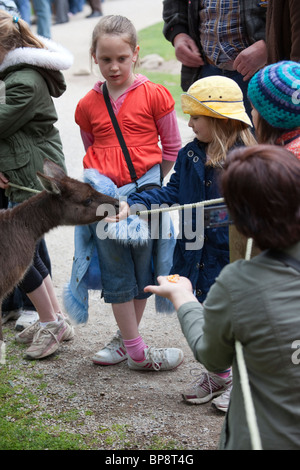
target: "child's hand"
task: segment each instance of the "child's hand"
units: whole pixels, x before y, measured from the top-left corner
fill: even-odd
[[[119,222],[119,221],[127,218],[130,214],[130,206],[124,201],[120,201],[120,206],[119,213],[113,216],[107,216],[105,219],[106,222],[111,223],[115,223]]]
[[[6,189],[9,185],[9,181],[1,171],[0,174],[0,188],[2,189]]]
[[[175,283],[173,276],[160,276],[157,278],[159,285],[150,285],[145,287],[144,291],[153,293],[169,299],[173,303],[176,310],[183,304],[190,301],[198,301],[193,294],[193,291],[191,283],[186,277],[179,276],[177,281]]]

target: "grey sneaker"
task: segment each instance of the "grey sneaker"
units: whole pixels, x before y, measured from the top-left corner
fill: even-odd
[[[48,356],[52,354],[59,348],[60,344],[64,339],[64,335],[65,335],[68,329],[68,323],[63,319],[57,322],[50,322],[44,327],[39,328],[33,338],[31,346],[27,349],[26,354],[28,358],[33,359],[41,359]]]
[[[161,348],[149,347],[144,350],[145,356],[145,360],[141,362],[137,362],[133,361],[129,356],[128,359],[128,366],[130,369],[144,371],[158,371],[171,370],[177,367],[182,363],[184,358],[183,353],[180,349],[174,348]]]
[[[108,343],[100,350],[93,356],[92,360],[94,364],[99,365],[114,365],[124,361],[127,359],[127,352],[123,342],[123,340],[119,329],[110,342]]]
[[[226,378],[223,378],[213,373],[203,372],[198,377],[194,382],[192,382],[187,390],[182,396],[186,402],[193,404],[200,404],[205,403],[211,400],[216,396],[220,395],[228,389],[232,384],[232,375]]]
[[[40,321],[38,321],[33,324],[29,326],[15,336],[15,340],[19,343],[25,344],[29,344],[32,343],[34,336],[41,327],[40,325]],[[60,315],[58,315],[58,317],[60,321],[64,320],[66,324],[67,327],[63,335],[62,340],[63,341],[68,341],[73,339],[74,337],[74,329],[70,322],[67,318],[65,318]]]
[[[63,335],[62,340],[65,341],[69,341],[73,339],[75,335],[74,328],[70,321],[67,317],[63,317],[62,315],[58,314],[58,319],[64,321],[67,327]]]
[[[223,393],[219,396],[213,399],[212,401],[212,405],[214,405],[217,409],[226,413],[228,409],[229,405],[232,387],[233,386],[229,386],[229,388]]]
[[[15,336],[15,340],[19,343],[24,344],[30,344],[32,341],[34,336],[41,327],[40,325],[40,321],[39,320],[34,323],[26,328]]]

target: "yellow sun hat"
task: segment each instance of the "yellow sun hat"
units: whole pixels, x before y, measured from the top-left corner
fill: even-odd
[[[192,116],[202,115],[222,119],[233,119],[241,121],[252,127],[251,121],[245,109],[243,99],[243,94],[241,89],[235,81],[230,78],[216,75],[203,78],[198,80],[191,85],[187,91],[181,95],[181,104],[183,112]]]

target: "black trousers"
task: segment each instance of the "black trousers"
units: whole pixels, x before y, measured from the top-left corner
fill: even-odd
[[[96,11],[102,13],[102,11],[101,0],[88,0],[88,2],[93,12]]]

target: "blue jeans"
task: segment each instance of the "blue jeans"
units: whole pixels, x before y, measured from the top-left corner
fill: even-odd
[[[248,89],[248,85],[249,81],[243,81],[243,76],[239,72],[235,71],[229,71],[220,69],[212,65],[205,65],[201,67],[199,79],[202,78],[215,75],[219,75],[224,76],[230,78],[236,82],[240,87],[243,93],[244,99],[244,105],[247,113],[251,120],[251,110],[252,108],[247,96]]]
[[[28,23],[30,26],[31,22],[31,5],[30,0],[15,0],[15,2],[17,6],[20,13],[22,19]]]
[[[85,1],[83,0],[71,0],[69,1],[70,11],[71,13],[75,14],[82,11],[84,6]]]
[[[143,299],[148,298],[151,294],[143,292],[146,285],[153,284],[152,256],[153,240],[149,239],[148,244],[133,247],[109,238],[99,239],[96,233],[97,223],[90,225],[90,229],[95,238],[101,274],[102,286],[103,286],[102,293],[105,302],[110,303],[122,303],[127,302],[133,299]]]
[[[34,9],[37,17],[37,34],[46,38],[51,39],[51,18],[52,14],[51,7],[51,0],[33,0]]]

